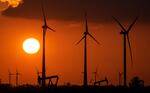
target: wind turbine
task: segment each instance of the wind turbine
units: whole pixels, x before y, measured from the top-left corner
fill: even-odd
[[[8,70],[9,81],[9,85],[11,85],[11,76],[13,75],[15,74],[13,74]]]
[[[120,71],[119,73],[119,87],[121,84],[121,78],[123,74],[123,71],[122,74]]]
[[[98,81],[97,80],[97,77],[98,73],[97,75],[98,71],[98,67],[96,67],[96,71],[94,73],[93,71],[94,77],[94,82]]]
[[[41,75],[42,73],[43,72],[38,72],[40,71],[36,68],[37,76],[37,84],[39,84],[40,73]]]
[[[123,34],[124,44],[124,87],[126,87],[126,76],[127,78],[126,71],[126,38],[129,46],[129,48],[131,59],[131,63],[133,67],[133,62],[132,55],[131,46],[129,38],[129,33],[131,29],[136,22],[138,18],[137,16],[132,23],[128,28],[129,29],[125,29],[123,25],[118,21],[118,19],[112,16],[112,17],[119,25],[122,29],[120,33],[122,36]]]
[[[47,25],[47,22],[45,13],[43,3],[42,1],[41,7],[43,16],[44,25],[42,26],[43,32],[43,48],[42,61],[42,78],[45,78],[46,77],[46,73],[45,70],[46,72],[45,63],[45,40],[47,29],[48,29],[55,32],[55,30],[54,30]],[[42,79],[42,87],[45,87],[46,86],[46,82],[45,79]]]
[[[85,87],[88,86],[87,81],[87,35],[91,37],[95,42],[99,44],[99,42],[89,33],[88,28],[88,24],[87,15],[85,12],[85,31],[83,37],[82,36],[81,40],[79,40],[76,44],[76,45],[79,44],[84,38],[84,76],[83,81],[84,79],[83,84]]]
[[[37,69],[36,68],[37,76],[41,76],[39,75],[43,73],[41,72]]]
[[[21,75],[16,68],[16,86],[18,86],[18,83],[19,75]]]

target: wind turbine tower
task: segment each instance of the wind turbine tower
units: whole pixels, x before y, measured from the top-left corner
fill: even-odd
[[[11,85],[11,76],[13,75],[15,74],[13,74],[9,71],[8,70],[9,81],[9,85]]]
[[[88,86],[87,81],[87,35],[91,37],[95,42],[99,44],[99,42],[90,34],[88,30],[88,26],[87,13],[85,13],[85,31],[83,36],[80,41],[77,42],[76,45],[79,44],[84,38],[84,71],[83,84],[84,87]]]
[[[43,77],[42,82],[42,87],[45,87],[46,86],[46,82],[44,78],[46,77],[46,73],[45,62],[45,40],[47,29],[48,29],[55,32],[55,30],[54,30],[47,25],[46,17],[45,14],[43,2],[42,3],[41,5],[43,17],[44,25],[42,26],[43,32],[43,47],[42,60],[42,79]]]
[[[132,55],[131,46],[129,38],[129,33],[131,29],[136,22],[138,18],[137,16],[132,23],[128,28],[129,29],[125,29],[123,25],[119,22],[117,18],[113,17],[113,18],[119,25],[122,29],[120,33],[122,35],[123,35],[124,42],[124,46],[123,51],[124,49],[124,56],[123,54],[124,60],[123,59],[124,63],[124,87],[128,86],[127,85],[126,83],[127,79],[126,81],[127,77],[127,73],[126,75],[127,71],[127,70],[126,67],[127,69],[126,60],[126,40],[127,40],[129,47],[130,54],[131,58],[132,65],[133,67],[133,62]]]

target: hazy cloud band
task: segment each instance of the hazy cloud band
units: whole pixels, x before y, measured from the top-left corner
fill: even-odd
[[[46,13],[48,18],[51,19],[73,21],[78,21],[82,19],[83,19],[83,14],[85,10],[88,12],[88,16],[91,21],[98,22],[109,22],[112,20],[111,18],[112,14],[113,16],[117,16],[119,19],[126,20],[130,20],[134,18],[135,16],[140,15],[142,21],[145,22],[149,22],[150,20],[149,15],[150,17],[150,0],[45,0]],[[10,8],[7,10],[3,12],[3,15],[16,17],[33,18],[39,18],[42,16],[41,7],[41,0],[24,0],[24,4],[23,4],[17,8],[14,9]]]

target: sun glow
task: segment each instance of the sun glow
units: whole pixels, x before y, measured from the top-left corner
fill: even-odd
[[[30,54],[34,54],[38,52],[40,48],[40,44],[38,40],[34,38],[30,38],[26,39],[23,43],[23,49],[26,53]]]
[[[8,4],[8,6],[14,7],[18,7],[17,6],[24,1],[21,0],[0,0],[0,2],[5,3],[7,2]]]
[[[23,3],[23,0],[0,0],[0,12],[2,12],[9,8],[10,7],[15,8],[19,6],[19,5]]]

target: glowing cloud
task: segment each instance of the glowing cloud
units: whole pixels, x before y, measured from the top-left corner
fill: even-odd
[[[5,10],[9,7],[11,7],[15,8],[16,7],[24,1],[20,0],[0,0],[0,11],[4,11]]]

